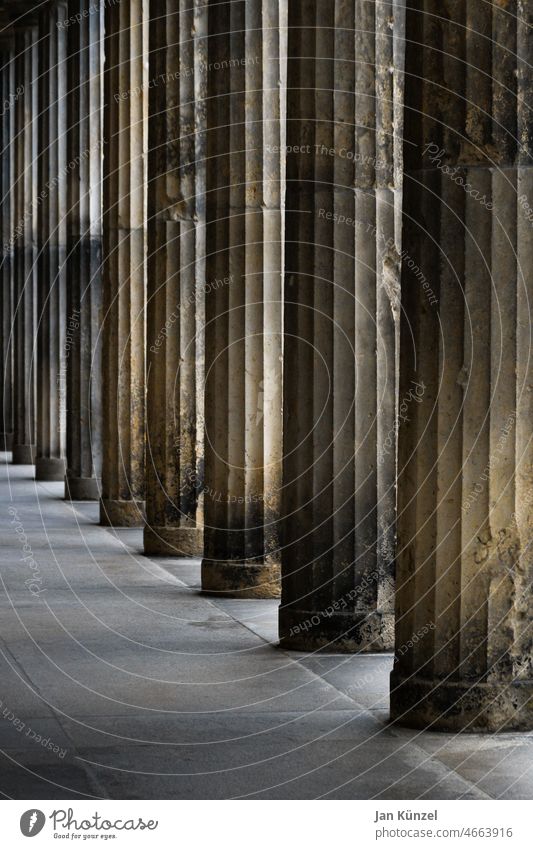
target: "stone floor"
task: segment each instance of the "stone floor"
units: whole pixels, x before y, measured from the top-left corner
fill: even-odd
[[[0,673],[0,792],[6,798],[210,798],[327,798],[444,799],[531,798],[533,794],[533,735],[463,736],[423,733],[388,726],[388,676],[392,662],[391,655],[310,655],[281,651],[276,644],[276,602],[217,600],[199,594],[199,563],[142,557],[141,530],[112,531],[97,526],[97,505],[64,502],[61,484],[35,484],[32,467],[6,466],[5,457],[0,465],[0,524],[1,528]]]

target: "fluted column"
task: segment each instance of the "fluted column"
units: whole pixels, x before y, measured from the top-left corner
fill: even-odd
[[[426,386],[423,398],[400,427],[398,487],[398,564],[396,661],[391,683],[391,709],[394,720],[422,727],[468,730],[532,729],[533,725],[532,602],[533,481],[532,398],[533,180],[531,99],[533,88],[532,5],[523,3],[490,6],[458,0],[448,4],[445,18],[438,3],[416,1],[408,13],[407,21],[404,258],[403,262],[400,396],[414,380]]]
[[[14,217],[13,191],[14,171],[14,113],[17,97],[17,90],[15,85],[13,40],[5,37],[0,48],[0,64],[1,68],[0,85],[0,148],[1,152],[0,177],[0,206],[2,251],[0,273],[0,324],[2,335],[0,354],[1,379],[0,388],[0,405],[2,417],[0,424],[0,450],[12,451],[13,442],[13,378],[13,239]]]
[[[240,1],[209,4],[207,212],[205,459],[205,555],[202,564],[202,589],[242,597],[270,597],[279,594],[279,548],[278,529],[281,475],[281,321],[282,226],[280,90],[280,16],[285,5],[277,0]]]
[[[201,556],[203,552],[202,488],[203,484],[203,438],[205,247],[205,105],[207,74],[207,7],[204,0],[162,0],[151,4],[150,39],[150,80],[156,81],[149,95],[148,240],[147,413],[147,523],[144,533],[145,551],[150,554],[191,555]]]
[[[39,235],[37,273],[38,304],[37,317],[37,431],[36,476],[38,480],[63,480],[66,468],[65,454],[66,404],[66,300],[67,278],[66,260],[67,252],[67,152],[66,51],[66,31],[58,24],[66,19],[67,2],[50,2],[41,8],[39,28],[39,107],[38,124],[39,142],[37,214]]]
[[[68,27],[68,193],[67,320],[65,345],[67,365],[67,458],[66,491],[74,500],[97,500],[100,494],[102,459],[102,203],[101,181],[103,148],[102,138],[103,40],[104,6],[92,0],[69,0],[68,19],[75,18],[76,24]]]
[[[401,117],[402,80],[393,37],[402,24],[401,11],[392,3],[303,1],[290,6],[288,64],[287,214],[285,292],[284,467],[282,597],[279,620],[281,645],[299,650],[372,651],[391,648],[394,637],[395,448],[396,440],[395,368],[399,283],[399,234],[397,209],[401,199],[396,134],[402,131],[393,116]]]
[[[15,90],[21,92],[15,104],[15,155],[13,252],[14,274],[14,306],[13,329],[14,353],[14,417],[13,464],[33,464],[35,457],[35,443],[36,371],[35,367],[36,309],[37,214],[38,90],[38,26],[29,24],[15,27]]]
[[[127,3],[105,4],[104,146],[103,227],[104,346],[103,351],[103,451],[102,492],[100,517],[102,524],[130,526],[142,524],[144,512],[145,354],[145,312],[146,130],[148,81],[147,74],[147,0],[132,0]]]

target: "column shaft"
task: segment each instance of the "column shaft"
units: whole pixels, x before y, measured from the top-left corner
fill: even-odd
[[[532,87],[531,8],[514,4],[486,9],[473,2],[450,2],[444,19],[436,2],[413,3],[408,15],[406,95],[405,196],[400,395],[416,380],[427,388],[400,428],[399,450],[398,563],[396,661],[392,678],[391,707],[393,719],[412,725],[447,729],[490,730],[533,728],[532,607],[532,399],[531,331],[533,191],[531,99]]]
[[[37,271],[38,306],[37,323],[37,433],[36,478],[42,480],[63,480],[65,475],[66,383],[66,357],[65,344],[67,277],[66,261],[67,249],[67,169],[66,32],[58,23],[65,20],[67,12],[67,2],[51,2],[41,9],[39,29],[39,102],[38,125],[39,143],[37,212],[39,237]]]
[[[207,7],[204,0],[160,0],[152,10],[150,28],[150,79],[157,82],[150,90],[148,196],[147,489],[147,524],[143,533],[146,553],[201,556],[203,552],[203,421],[205,290],[205,113],[207,73]]]
[[[282,645],[300,650],[372,651],[390,648],[393,642],[393,588],[395,531],[396,365],[399,276],[399,229],[395,224],[401,197],[395,133],[401,134],[401,125],[394,127],[394,113],[401,117],[401,74],[395,67],[394,35],[403,24],[401,13],[392,2],[374,5],[360,0],[327,3],[310,0],[293,5],[289,23],[286,268],[285,277],[284,479],[284,535],[280,637]]]
[[[75,17],[76,24],[68,27],[68,246],[67,269],[68,278],[66,343],[67,375],[67,460],[66,490],[72,499],[95,500],[99,498],[101,482],[102,456],[102,190],[101,180],[103,147],[102,140],[103,41],[104,7],[93,0],[69,0],[68,19]]]
[[[0,450],[11,451],[13,446],[13,378],[13,246],[14,210],[13,186],[14,178],[14,114],[17,97],[14,70],[14,54],[12,41],[5,39],[0,52],[0,63],[2,70],[0,80],[0,147],[1,151],[0,200],[2,251],[0,275],[0,326],[2,334],[2,342],[0,350],[1,383],[0,388],[0,402],[2,414],[2,420],[0,424]]]
[[[278,530],[281,481],[281,416],[282,193],[281,74],[284,4],[276,0],[250,0],[246,2],[213,3],[209,11],[206,325],[205,554],[202,566],[202,589],[242,597],[271,597],[279,594],[279,545]]]
[[[35,439],[36,373],[35,364],[36,312],[37,209],[37,184],[38,136],[37,126],[38,104],[38,30],[36,23],[15,29],[15,90],[22,93],[16,98],[15,113],[15,155],[13,255],[14,269],[14,307],[13,328],[14,350],[14,417],[13,462],[17,464],[33,464],[35,457]]]
[[[127,3],[105,4],[104,140],[103,217],[103,283],[104,289],[103,344],[103,451],[101,523],[128,526],[142,524],[144,515],[145,467],[145,360],[146,235],[145,228],[146,208],[147,90],[147,0],[132,0]]]

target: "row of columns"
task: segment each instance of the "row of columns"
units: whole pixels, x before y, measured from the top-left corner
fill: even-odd
[[[361,187],[354,189],[356,155],[365,164],[382,128],[370,120],[376,99],[376,76],[366,74],[367,95],[359,108],[369,140],[358,142],[353,122],[341,137],[331,129],[354,104],[355,73],[348,46],[355,25],[355,2],[342,20],[314,12],[318,24],[328,26],[326,43],[310,43],[307,63],[314,66],[313,51],[334,47],[333,24],[344,33],[339,55],[325,53],[324,62],[341,69],[316,111],[330,136],[314,129],[308,138],[309,96],[298,102],[298,59],[289,64],[290,117],[286,120],[287,7],[280,0],[192,5],[179,1],[102,4],[99,15],[83,1],[48,3],[36,25],[20,34],[31,48],[15,54],[35,112],[25,111],[29,170],[38,162],[38,206],[28,201],[32,226],[40,228],[38,279],[38,350],[23,373],[38,374],[37,477],[50,480],[65,475],[71,498],[100,496],[102,524],[132,525],[145,523],[147,553],[201,555],[203,589],[246,597],[279,596],[282,561],[285,556],[286,611],[301,597],[297,581],[314,569],[316,586],[323,582],[309,555],[321,538],[306,539],[305,529],[329,509],[337,518],[325,517],[330,532],[349,522],[361,500],[348,490],[355,467],[353,456],[337,483],[338,497],[320,483],[331,464],[333,430],[346,416],[354,420],[336,444],[339,459],[355,426],[350,356],[359,344],[369,364],[360,438],[364,442],[365,417],[373,429],[367,454],[375,478],[368,491],[371,504],[380,478],[384,505],[354,537],[368,562],[346,568],[346,552],[330,552],[329,588],[285,618],[304,616],[336,598],[343,581],[348,592],[356,567],[369,586],[357,603],[361,610],[370,599],[384,621],[382,645],[390,645],[390,606],[394,520],[394,449],[381,476],[376,469],[376,418],[387,416],[381,431],[394,428],[395,317],[390,296],[396,281],[375,284],[376,259],[365,270],[374,340],[368,351],[354,321],[356,299],[352,291],[333,309],[332,286],[334,267],[347,279],[338,290],[349,290],[355,244],[339,264],[327,239],[334,229],[317,207],[313,226],[320,241],[315,267],[331,273],[322,279],[325,301],[315,305],[315,317],[294,318],[299,297],[291,294],[299,259],[291,238],[284,240],[285,149],[307,137],[314,149],[298,159],[306,174],[288,174],[292,213],[313,191],[309,176],[324,177],[325,196],[344,193],[349,211],[359,190],[376,208],[372,166],[360,168]],[[283,470],[283,445],[303,430],[322,403],[314,391],[323,378],[312,357],[331,358],[345,408],[332,415],[331,400],[315,434],[291,449]],[[343,312],[345,306],[347,353],[339,349],[326,312]],[[394,232],[394,189],[384,189],[391,194],[387,224],[365,241],[374,246]],[[375,355],[378,310],[388,324],[382,350]],[[283,306],[286,310],[286,351],[292,364],[283,385]],[[342,154],[314,152],[325,142],[344,146]],[[25,255],[31,282],[35,277],[33,241]],[[383,375],[383,403],[371,389],[378,371]],[[301,523],[294,564],[290,529]],[[285,246],[289,249],[288,294],[284,294]],[[67,373],[66,449],[62,378]],[[392,62],[390,29],[381,47]],[[334,86],[351,86],[352,93],[336,98]],[[306,517],[298,516],[293,477]],[[290,21],[291,40],[298,39],[298,21]],[[31,422],[29,401],[17,404]],[[375,65],[374,47],[361,46]],[[24,189],[35,190],[26,168]],[[322,457],[319,443],[325,437],[330,446]],[[373,14],[366,40],[375,38]],[[102,38],[105,31],[105,64],[102,76]],[[346,188],[339,188],[338,174],[345,174]],[[350,644],[367,647],[358,635]],[[394,161],[391,143],[384,156]],[[283,510],[292,514],[282,527]],[[299,461],[309,465],[300,476]]]
[[[66,493],[73,498],[100,498],[100,523],[115,526],[143,525],[145,552],[154,555],[202,557],[202,590],[242,598],[281,597],[279,628],[282,647],[300,650],[376,651],[396,648],[391,710],[396,721],[450,728],[531,727],[530,544],[531,527],[529,253],[530,131],[527,14],[511,19],[505,10],[451,1],[443,18],[435,0],[368,2],[364,0],[227,0],[54,1],[1,47],[3,91],[20,92],[2,122],[2,328],[4,444],[13,446],[13,462],[34,462],[41,480],[66,476]]]

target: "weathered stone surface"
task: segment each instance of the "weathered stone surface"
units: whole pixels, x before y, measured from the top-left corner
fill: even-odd
[[[103,71],[103,40],[104,6],[92,0],[69,0],[68,17],[77,23],[68,27],[68,197],[67,316],[65,345],[67,365],[67,453],[66,496],[74,500],[96,500],[100,497],[102,456],[102,190],[101,184],[103,143],[101,80]]]
[[[276,0],[213,3],[209,16],[208,79],[206,343],[205,416],[205,552],[202,567],[202,587],[205,591],[241,597],[271,597],[279,593],[280,558],[278,529],[281,489],[282,429],[281,413],[282,293],[282,148],[284,144],[280,118],[282,104],[280,81],[283,55],[283,5]]]
[[[413,381],[423,383],[427,391],[400,427],[396,661],[391,683],[391,714],[398,723],[442,729],[497,731],[533,727],[533,685],[531,621],[532,460],[531,423],[533,419],[530,304],[533,289],[532,240],[531,118],[527,104],[531,98],[531,8],[525,3],[488,6],[449,2],[445,18],[436,2],[416,2],[407,14],[405,194],[400,396]]]
[[[144,534],[144,549],[148,554],[201,557],[203,553],[203,479],[205,274],[205,175],[206,161],[205,138],[207,66],[207,7],[202,0],[161,0],[153,7],[150,26],[150,78],[159,82],[150,89],[149,100],[147,388],[147,522]]]
[[[148,35],[148,0],[132,0],[128,3],[105,4],[104,143],[103,198],[103,279],[104,301],[103,330],[103,450],[101,523],[127,526],[143,524],[145,487],[145,345],[146,257],[146,131],[148,79],[144,58]]]
[[[302,650],[375,651],[393,646],[393,585],[395,532],[396,366],[400,240],[397,211],[402,196],[397,135],[401,139],[401,64],[394,73],[393,35],[403,27],[402,11],[391,3],[341,2],[324,3],[311,0],[292,6],[289,24],[286,271],[285,280],[284,476],[282,584],[280,635],[282,645]]]

